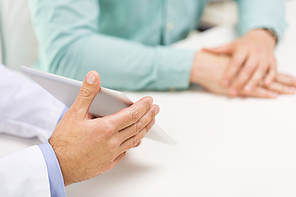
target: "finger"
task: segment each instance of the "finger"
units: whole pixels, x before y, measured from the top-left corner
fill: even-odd
[[[125,157],[126,153],[127,152],[124,152],[122,153],[115,158],[113,162],[113,166],[115,166],[117,164]]]
[[[234,53],[230,63],[226,71],[222,80],[222,85],[225,86],[229,86],[233,78],[234,77],[236,76],[238,72],[241,68],[247,57],[248,53],[248,49],[244,47],[241,47],[235,52]]]
[[[276,77],[276,81],[283,84],[293,87],[296,87],[296,79],[294,77],[282,74],[277,74]]]
[[[272,82],[275,80],[277,72],[276,67],[276,61],[274,58],[274,60],[270,62],[270,66],[267,74],[264,80],[264,85],[268,87],[271,83]]]
[[[135,123],[151,108],[153,100],[152,98],[148,96],[141,99],[135,103],[133,105],[118,112],[109,116],[103,117],[107,119],[108,119],[109,123],[114,126],[117,131],[121,130]]]
[[[276,82],[272,82],[268,87],[268,89],[281,94],[295,94],[296,88],[289,86],[287,86],[287,85]]]
[[[260,62],[258,67],[257,69],[251,77],[251,78],[248,82],[246,86],[244,88],[245,91],[250,91],[255,87],[258,85],[259,81],[263,79],[267,71],[268,67],[268,62],[263,60],[263,61]]]
[[[227,44],[223,46],[212,48],[203,48],[202,50],[207,52],[220,54],[222,53],[224,54],[231,55],[232,53],[233,44],[231,43],[229,44]]]
[[[152,128],[155,123],[155,119],[153,120],[147,125],[146,126],[146,127],[142,129],[139,133],[123,142],[120,146],[119,148],[119,152],[123,152],[128,150],[136,146],[144,137],[148,131]]]
[[[125,128],[117,133],[114,137],[117,138],[119,138],[121,141],[122,142],[128,139],[138,133],[152,121],[159,112],[160,110],[159,106],[154,104],[139,120],[139,121],[134,124],[129,126],[130,127]]]
[[[93,115],[88,113],[88,119],[94,119],[96,117]]]
[[[239,74],[231,86],[231,92],[240,90],[242,86],[246,83],[249,78],[251,78],[252,75],[257,66],[258,61],[259,61],[257,56],[255,55],[251,55],[248,59],[246,63],[242,69],[239,73]],[[233,90],[234,89],[236,90]]]
[[[278,93],[261,87],[256,87],[250,92],[243,92],[242,95],[251,97],[264,98],[277,98],[278,94]]]
[[[141,143],[141,141],[136,145],[133,147],[138,147]]]
[[[75,110],[76,114],[80,115],[84,116],[82,117],[88,116],[88,111],[94,99],[98,93],[100,89],[100,78],[99,74],[95,71],[90,71],[85,78],[81,88],[80,89],[79,93],[73,105],[71,106],[72,110]]]

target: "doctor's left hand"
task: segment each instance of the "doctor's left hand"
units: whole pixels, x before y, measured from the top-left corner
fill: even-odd
[[[112,115],[101,118],[91,119],[88,114],[89,107],[96,96],[100,89],[100,78],[97,72],[92,71],[87,74],[79,93],[74,103],[65,114],[54,131],[49,141],[55,152],[59,162],[63,176],[65,185],[86,180],[108,171],[121,161],[125,155],[127,150],[136,146],[155,123],[155,117],[159,111],[159,107],[153,103],[153,99],[150,97],[143,98],[128,108],[126,108]]]

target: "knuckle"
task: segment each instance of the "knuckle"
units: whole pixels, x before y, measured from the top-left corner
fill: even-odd
[[[146,98],[149,98],[149,100],[147,100],[145,107],[146,107],[146,111],[149,110],[149,109],[151,106],[152,101],[151,103],[152,100],[153,102],[153,98],[149,96]]]
[[[242,41],[241,43],[241,47],[244,49],[249,49],[250,47],[250,45],[248,41]]]
[[[150,124],[148,124],[145,128],[145,133],[147,133],[151,128]]]
[[[109,150],[113,152],[115,149],[116,151],[116,149],[118,146],[118,141],[114,139],[111,140],[111,138],[108,142],[108,144]]]
[[[137,122],[135,125],[135,130],[134,134],[138,133],[138,131],[140,131],[142,127],[142,123],[141,122]]]
[[[80,108],[75,105],[72,105],[66,113],[69,112],[69,114],[77,114],[79,112]]]
[[[109,134],[110,134],[114,133],[116,129],[114,125],[111,121],[106,121],[105,124],[105,132]]]
[[[258,73],[261,75],[259,76],[263,75],[263,73],[267,70],[268,66],[266,64],[265,66],[260,66],[258,69]]]
[[[135,135],[132,140],[132,145],[131,143],[132,147],[137,145],[138,143],[138,137],[139,136]]]
[[[253,72],[256,66],[253,64],[249,65],[247,65],[245,71],[245,73],[249,75],[250,74]]]
[[[289,87],[282,87],[282,90],[286,91],[284,92],[289,92],[290,91]]]
[[[237,68],[240,67],[243,61],[241,59],[237,58],[236,57],[233,61],[233,65],[232,63],[233,67]]]
[[[137,109],[133,109],[133,107],[130,111],[131,117],[133,122],[137,122],[140,117],[139,111]]]
[[[264,51],[260,48],[256,48],[255,50],[254,48],[254,53],[258,56],[265,56]]]
[[[87,88],[82,88],[79,92],[79,96],[82,97],[90,97],[92,94],[91,90]]]
[[[292,78],[290,76],[287,81],[288,81],[289,84],[293,84],[294,82]],[[286,87],[289,89],[291,87]]]

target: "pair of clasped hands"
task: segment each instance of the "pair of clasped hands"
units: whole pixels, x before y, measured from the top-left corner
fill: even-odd
[[[276,45],[276,41],[267,31],[260,29],[256,29],[251,31],[244,36],[229,44],[220,47],[209,49],[204,49],[200,52],[197,52],[194,61],[191,72],[190,81],[192,83],[199,84],[207,90],[213,93],[231,96],[268,98],[275,98],[280,94],[294,94],[296,90],[296,79],[290,76],[278,73],[276,67],[276,60],[273,52]]]

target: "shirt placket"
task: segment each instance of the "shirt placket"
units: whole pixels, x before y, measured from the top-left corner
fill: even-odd
[[[163,45],[167,45],[172,43],[172,35],[173,31],[175,28],[175,24],[173,20],[172,11],[173,13],[172,4],[172,0],[164,0],[163,5],[163,36],[162,43]]]

